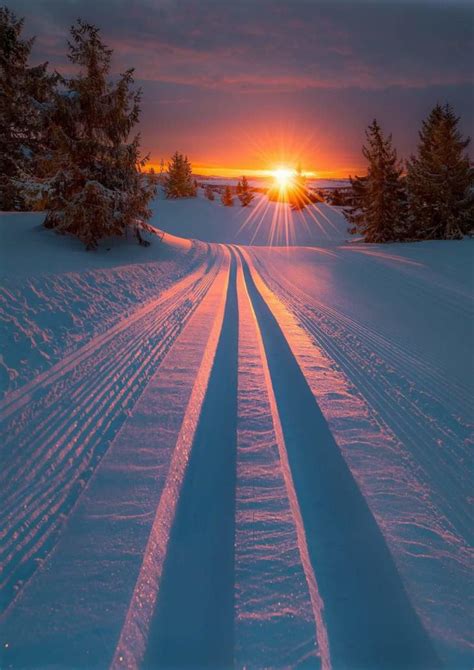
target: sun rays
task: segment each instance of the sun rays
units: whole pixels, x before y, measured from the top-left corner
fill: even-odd
[[[309,234],[313,226],[317,227],[325,238],[330,239],[334,224],[323,210],[321,203],[310,203],[303,209],[293,209],[289,203],[282,200],[271,201],[264,193],[260,198],[256,199],[255,204],[248,212],[237,233],[237,238],[242,231],[247,228],[253,228],[250,244],[254,244],[258,237],[263,235],[263,242],[269,246],[292,246],[298,243],[298,230],[302,229]]]

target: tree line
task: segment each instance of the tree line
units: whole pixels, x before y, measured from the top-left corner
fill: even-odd
[[[376,119],[366,130],[366,143],[362,151],[368,163],[366,176],[350,178],[352,190],[344,214],[350,225],[350,233],[361,233],[365,241],[379,243],[397,241],[433,239],[458,239],[471,232],[474,226],[474,172],[466,151],[471,139],[463,137],[458,127],[459,119],[450,105],[437,104],[422,124],[417,150],[404,165],[398,158],[391,135],[385,136]]]

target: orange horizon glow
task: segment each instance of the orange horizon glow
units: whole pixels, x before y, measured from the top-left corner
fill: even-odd
[[[262,178],[270,178],[275,176],[275,169],[268,168],[232,167],[213,165],[208,165],[197,163],[192,163],[192,169],[195,174],[209,177],[240,178],[244,175],[247,177]],[[349,175],[360,174],[365,170],[360,166],[348,168],[342,168],[334,170],[303,170],[302,173],[306,178],[321,179],[348,179]],[[158,174],[160,170],[160,162],[150,161],[146,166],[146,170],[153,168]],[[165,163],[165,170],[167,165],[167,160]]]
[[[302,128],[292,122],[283,123],[270,121],[264,125],[256,124],[250,132],[244,125],[239,129],[239,133],[223,146],[220,140],[221,134],[217,129],[206,153],[198,154],[194,148],[186,152],[183,145],[178,149],[188,155],[194,173],[207,177],[240,178],[244,175],[249,178],[271,179],[278,168],[301,171],[304,177],[311,179],[347,179],[350,174],[361,174],[364,169],[363,161],[352,161],[348,153],[333,153],[330,140],[315,127],[309,132],[304,132]],[[169,156],[165,153],[160,155],[152,148],[151,153],[151,164],[156,171],[162,156],[167,166]]]

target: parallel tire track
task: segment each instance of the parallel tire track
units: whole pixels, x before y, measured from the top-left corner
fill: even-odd
[[[247,287],[259,325],[267,358],[290,469],[308,544],[308,553],[325,607],[325,617],[328,634],[332,667],[395,668],[404,667],[439,668],[439,662],[428,637],[412,607],[383,536],[336,443],[281,329],[270,308],[256,287],[245,258],[241,255]]]

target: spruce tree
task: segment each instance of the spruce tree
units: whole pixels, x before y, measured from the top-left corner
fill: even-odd
[[[420,239],[442,239],[459,238],[471,231],[474,225],[474,175],[466,150],[470,142],[470,138],[463,138],[458,127],[459,119],[448,104],[442,107],[438,103],[423,122],[416,156],[412,156],[407,165],[407,178],[411,232],[414,237]]]
[[[130,226],[135,232],[139,241],[143,243],[140,233],[151,213],[148,204],[155,192],[155,187],[142,170],[146,161],[140,157],[138,135],[129,141],[129,134],[139,117],[141,90],[133,90],[133,70],[127,70],[114,84],[108,80],[112,50],[105,47],[97,27],[79,20],[71,29],[71,41],[69,45],[69,60],[80,68],[79,74],[63,80],[64,89],[57,97],[57,110],[52,128],[54,150],[49,167],[51,175],[44,183],[49,211],[45,223],[46,227],[55,228],[58,232],[73,234],[83,241],[87,249],[93,249],[101,238],[114,235],[122,236]]]
[[[21,36],[25,19],[18,19],[15,14],[5,7],[0,7],[0,209],[21,209],[29,204],[25,198],[26,187],[37,171],[37,160],[39,155],[46,153],[48,117],[50,112],[53,91],[58,77],[47,73],[47,63],[29,68],[28,63],[34,38],[23,40]]]
[[[195,197],[197,193],[197,188],[192,173],[191,165],[186,156],[183,155],[176,151],[168,165],[168,173],[165,179],[164,186],[166,197],[169,198]]]
[[[233,206],[234,202],[233,201],[233,197],[232,192],[230,186],[227,185],[221,197],[221,201],[224,206]]]
[[[367,144],[363,148],[363,154],[368,162],[367,176],[350,178],[352,189],[352,205],[344,211],[344,215],[351,225],[351,232],[359,231],[363,235],[366,242],[380,243],[402,239],[405,235],[406,227],[406,199],[404,182],[402,178],[402,169],[395,149],[392,145],[392,136],[385,137],[378,123],[375,119],[366,132]]]
[[[205,188],[205,196],[208,200],[213,201],[215,200],[215,196],[211,186],[208,183]]]
[[[237,191],[238,197],[243,207],[247,206],[251,203],[254,198],[254,194],[250,188],[247,179],[244,175],[241,182],[238,182]]]
[[[293,210],[302,210],[311,202],[306,185],[306,179],[303,173],[301,165],[298,164],[291,188],[289,190],[289,201]]]

